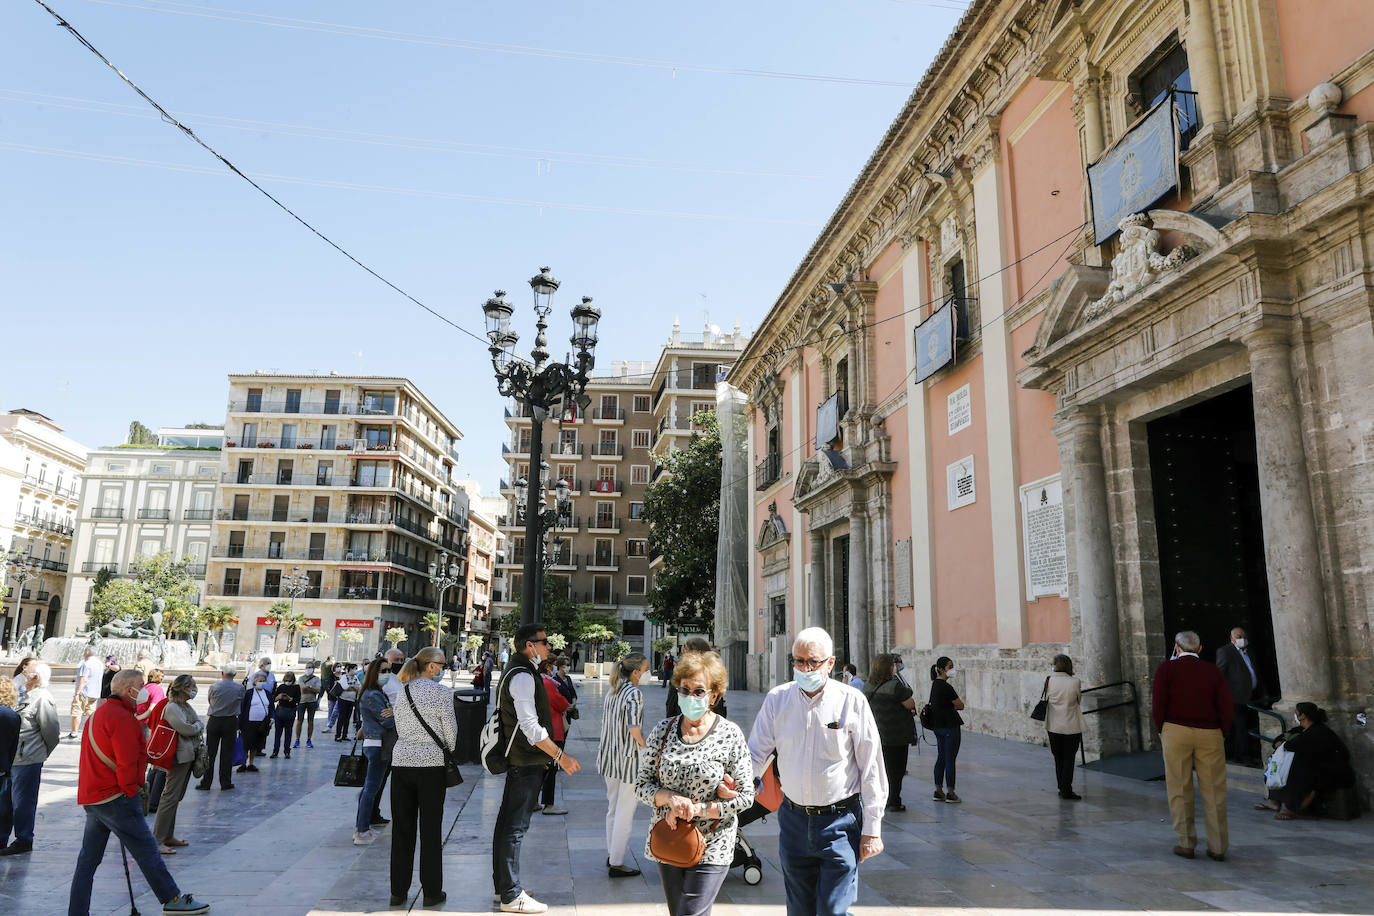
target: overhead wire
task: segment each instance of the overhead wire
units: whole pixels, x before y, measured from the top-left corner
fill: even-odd
[[[706,64],[522,45],[400,31],[317,20],[296,18],[177,2],[173,0],[85,0],[90,3],[178,15],[295,30],[493,53],[652,69],[673,72],[687,72],[784,80],[819,82],[846,85],[912,89],[915,81],[897,81]]]

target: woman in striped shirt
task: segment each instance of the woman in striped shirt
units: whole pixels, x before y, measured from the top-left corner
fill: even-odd
[[[637,805],[636,788],[641,750],[646,746],[642,731],[643,696],[637,684],[650,667],[643,653],[633,652],[621,658],[612,668],[611,689],[605,700],[598,754],[598,769],[606,783],[608,803],[606,822],[607,865],[609,877],[630,877],[640,874],[640,869],[625,866],[625,854]]]

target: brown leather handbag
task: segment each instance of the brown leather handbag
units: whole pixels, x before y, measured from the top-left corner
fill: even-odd
[[[670,826],[666,818],[655,823],[649,835],[649,851],[654,859],[666,865],[681,868],[691,868],[700,863],[706,849],[706,838],[691,820],[677,819],[675,827]],[[681,719],[679,715],[664,733],[655,767],[655,784],[659,784],[661,768],[661,758],[671,731],[679,726]],[[713,833],[720,821],[716,821],[708,831]]]

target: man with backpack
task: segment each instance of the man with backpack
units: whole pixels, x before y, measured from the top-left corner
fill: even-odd
[[[578,761],[558,747],[551,736],[552,716],[547,690],[536,669],[550,651],[543,624],[532,623],[521,626],[513,639],[515,650],[503,670],[497,702],[502,748],[494,753],[504,755],[504,760],[496,763],[495,770],[505,767],[506,777],[501,805],[493,835],[493,887],[502,912],[544,913],[549,907],[528,894],[521,886],[519,872],[521,843],[537,803],[547,765],[551,760],[569,775],[581,769]],[[492,762],[488,757],[483,763],[492,771]]]

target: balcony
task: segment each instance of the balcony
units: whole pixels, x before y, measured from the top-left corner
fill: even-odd
[[[766,457],[756,468],[756,490],[762,491],[774,484],[780,479],[780,455],[773,454]]]
[[[265,401],[251,397],[245,400],[234,400],[229,402],[228,409],[230,413],[241,413],[329,415],[358,416],[397,416],[394,403],[388,405],[384,402],[373,401],[357,404],[345,404],[339,401],[327,400],[315,402]]]
[[[606,424],[619,424],[624,422],[625,418],[625,410],[622,408],[604,408],[598,407],[593,409],[592,414],[593,423]]]
[[[603,572],[613,572],[618,570],[620,563],[620,555],[616,554],[594,554],[587,557],[586,567],[588,571]]]
[[[41,567],[47,570],[64,573],[68,572],[69,568],[68,563],[49,559],[43,559],[39,561]]]
[[[613,516],[597,516],[588,521],[587,532],[593,534],[619,534],[620,530],[620,519]]]
[[[551,456],[562,456],[572,458],[580,458],[585,456],[585,446],[581,444],[572,444],[557,442],[551,442],[548,447],[548,451]]]
[[[565,552],[562,555],[558,556],[549,568],[552,571],[576,571],[580,566],[582,559],[580,555],[575,555]]]
[[[585,592],[577,595],[576,603],[583,604],[591,604],[599,608],[612,608],[620,604],[620,597],[619,593],[610,592],[606,593]]]
[[[582,529],[583,521],[580,516],[577,516],[561,520],[555,525],[554,532],[575,533]]]
[[[189,575],[195,579],[204,579],[206,574],[207,564],[189,564],[186,568]]]
[[[214,518],[214,509],[189,509],[183,511],[183,518],[187,521],[209,521]]]
[[[531,443],[528,439],[520,442],[508,444],[502,443],[502,454],[503,458],[529,458]]]
[[[124,508],[118,508],[96,507],[91,510],[91,517],[98,519],[123,519],[124,515]]]
[[[625,449],[623,445],[612,443],[593,443],[591,447],[591,455],[602,458],[606,458],[614,460],[620,459],[624,457]]]
[[[624,485],[622,481],[605,479],[598,479],[591,482],[588,489],[589,495],[618,495],[624,492]]]
[[[44,530],[59,534],[61,536],[69,537],[73,535],[74,531],[73,527],[62,520],[50,517],[47,517],[40,520],[35,520],[34,524]]]
[[[170,515],[170,510],[165,508],[145,508],[137,510],[137,518],[141,520],[155,520],[165,521],[169,519]]]
[[[81,572],[88,574],[95,574],[101,569],[108,569],[112,575],[117,575],[119,571],[119,564],[110,562],[88,561],[82,563]]]

